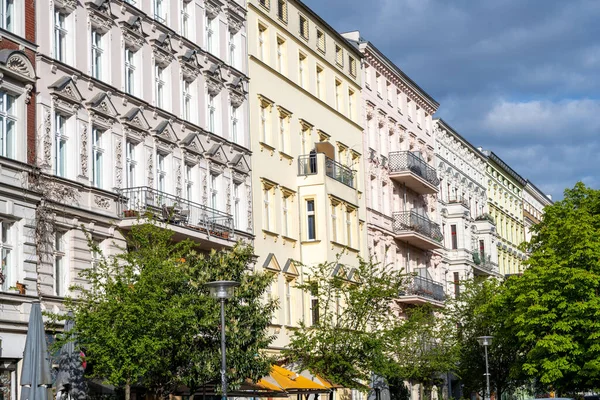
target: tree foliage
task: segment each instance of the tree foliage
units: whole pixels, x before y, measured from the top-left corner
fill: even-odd
[[[519,341],[520,350],[525,357],[520,368],[524,376],[537,378],[541,385],[563,392],[600,388],[600,191],[588,188],[580,182],[574,188],[565,191],[563,200],[545,208],[544,220],[533,228],[535,234],[527,247],[531,252],[529,260],[525,262],[527,268],[521,277],[509,280],[503,296],[505,304],[512,303],[511,312],[506,321]]]
[[[360,382],[369,382],[376,363],[381,363],[380,357],[387,325],[396,318],[394,307],[394,302],[403,287],[405,275],[391,267],[369,261],[359,260],[357,267],[351,271],[340,269],[340,264],[333,262],[321,263],[311,269],[310,280],[298,286],[318,302],[318,324],[311,325],[301,321],[300,329],[294,331],[290,339],[290,344],[283,354],[292,362],[297,364],[299,368],[312,371],[348,388],[364,388]]]
[[[183,385],[193,391],[206,384],[219,382],[220,362],[220,305],[209,296],[204,284],[214,280],[235,280],[241,283],[234,298],[226,303],[226,316],[228,378],[230,385],[235,386],[247,378],[256,380],[269,373],[271,361],[262,351],[273,341],[267,331],[272,313],[276,306],[274,301],[264,301],[264,294],[272,278],[264,273],[248,273],[248,264],[253,256],[253,248],[239,244],[229,251],[212,251],[208,254],[198,252],[191,241],[172,242],[172,231],[148,221],[134,226],[124,234],[127,246],[117,256],[105,257],[93,268],[86,269],[81,275],[86,284],[76,287],[77,298],[67,299],[67,307],[73,312],[75,325],[71,333],[85,352],[88,363],[92,366],[90,374],[118,387],[125,387],[127,398],[131,385],[138,384],[155,391],[165,398]],[[94,251],[101,251],[90,241]]]

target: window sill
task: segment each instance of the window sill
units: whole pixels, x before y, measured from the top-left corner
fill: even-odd
[[[298,240],[294,238],[285,235],[281,235],[282,239],[283,237],[284,242],[288,242],[293,243],[294,247]]]
[[[295,158],[291,155],[283,151],[279,151],[280,156],[280,160],[283,160],[284,158],[289,161],[290,166]]]
[[[261,147],[261,152],[265,150],[266,148],[266,150],[271,152],[271,156],[272,154],[273,156],[275,149],[276,148],[262,141],[259,142],[259,143]]]
[[[301,244],[317,244],[321,242],[322,241],[318,239],[315,239],[311,240],[305,240],[301,241]]]
[[[274,232],[271,231],[266,229],[262,229],[263,234],[263,238],[266,239],[267,236],[274,237],[276,242],[280,235],[278,233]]]
[[[360,252],[359,249],[357,249],[351,246],[341,243],[332,240],[331,243],[335,246],[340,247],[354,253],[358,253]]]

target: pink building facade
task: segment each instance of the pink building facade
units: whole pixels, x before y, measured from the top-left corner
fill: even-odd
[[[365,128],[363,138],[363,153],[366,159],[365,178],[368,242],[369,254],[379,262],[392,265],[416,276],[405,293],[400,293],[400,302],[406,304],[417,304],[430,303],[442,308],[446,290],[446,275],[442,265],[443,235],[438,223],[437,196],[439,189],[439,181],[434,165],[434,141],[432,115],[440,105],[416,84],[369,42],[360,37],[359,32],[351,32],[343,35],[358,47],[364,55],[363,66],[363,120]]]

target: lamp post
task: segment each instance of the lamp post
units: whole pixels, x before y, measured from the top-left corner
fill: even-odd
[[[477,338],[480,345],[484,346],[485,353],[486,371],[485,375],[486,377],[486,389],[485,400],[490,400],[491,396],[490,391],[490,376],[488,368],[488,354],[487,347],[491,345],[493,337],[494,336],[482,336]]]
[[[221,373],[222,395],[223,400],[227,400],[227,388],[226,365],[226,345],[225,322],[225,301],[233,296],[235,287],[239,286],[239,282],[231,281],[214,281],[205,284],[209,291],[210,296],[220,301],[221,325]]]

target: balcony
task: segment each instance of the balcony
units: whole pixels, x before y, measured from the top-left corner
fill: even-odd
[[[355,179],[353,170],[325,156],[324,157],[325,161],[324,168],[325,175],[351,188],[355,188]],[[319,173],[320,162],[318,162],[317,154],[311,155],[303,155],[298,157],[298,176],[302,176],[315,175]]]
[[[419,194],[434,194],[438,192],[438,187],[440,182],[437,176],[436,170],[414,152],[407,151],[389,152],[389,177],[397,182],[402,183],[415,192]]]
[[[429,219],[425,216],[419,214],[414,211],[396,212],[393,215],[393,229],[396,240],[401,240],[421,249],[430,250],[439,249],[443,247],[442,241],[443,237],[439,225]]]
[[[473,262],[475,265],[475,271],[474,271],[476,275],[490,275],[498,273],[498,264],[491,262],[491,255],[486,255],[485,253],[481,254],[477,251],[473,251],[472,255],[473,257]]]
[[[442,307],[445,298],[445,294],[443,285],[429,278],[421,276],[415,276],[404,292],[400,293],[401,298],[400,300],[404,303],[420,305],[423,304],[428,303]]]
[[[470,209],[470,207],[469,200],[462,196],[451,196],[448,200],[448,204],[457,204],[462,206],[466,208],[466,209]]]
[[[154,218],[172,226],[177,239],[179,235],[187,236],[200,234],[204,237],[215,238],[223,241],[232,242],[234,238],[233,231],[233,217],[227,213],[160,191],[147,187],[124,188],[120,192],[120,197],[118,214],[124,221],[147,217]]]

